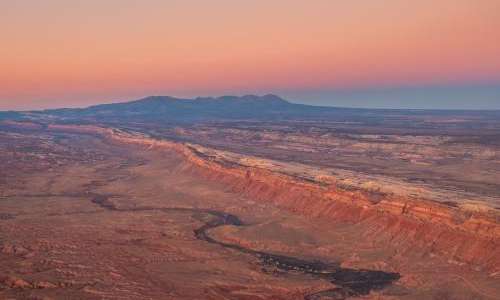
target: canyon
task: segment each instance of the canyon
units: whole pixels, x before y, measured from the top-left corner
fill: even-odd
[[[499,152],[494,137],[498,134],[496,118],[461,115],[462,122],[455,116],[411,116],[425,121],[411,127],[402,127],[398,116],[376,126],[323,120],[221,121],[167,124],[144,120],[119,120],[73,119],[75,113],[64,111],[62,116],[27,113],[25,117],[0,120],[0,158],[4,166],[0,172],[0,267],[0,296],[7,299],[379,299],[497,299],[500,294],[500,218],[498,188]],[[446,124],[438,129],[429,127],[429,122]],[[471,124],[484,124],[479,135]]]

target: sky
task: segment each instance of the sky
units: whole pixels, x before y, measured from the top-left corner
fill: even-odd
[[[71,0],[0,0],[0,110],[12,110],[83,106],[135,99],[149,95],[171,95],[184,97],[276,93],[296,102],[324,105],[362,107],[500,109],[500,0],[313,0]]]

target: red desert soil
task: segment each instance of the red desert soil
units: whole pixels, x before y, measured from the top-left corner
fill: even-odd
[[[192,145],[156,140],[115,130],[90,126],[80,127],[56,125],[31,133],[31,126],[28,131],[2,133],[2,160],[10,167],[0,184],[0,298],[12,299],[330,299],[341,297],[384,299],[497,299],[500,294],[500,228],[497,215],[489,211],[472,212],[422,199],[376,194],[308,181],[262,167],[250,167],[201,155]],[[332,263],[336,276],[350,272],[359,276],[359,271],[392,278],[391,283],[354,294],[346,290],[363,290],[338,278],[320,276],[306,268],[322,269],[323,265],[307,266],[313,262]]]

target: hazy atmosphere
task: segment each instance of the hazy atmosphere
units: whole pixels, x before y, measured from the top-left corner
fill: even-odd
[[[316,1],[274,0],[270,1],[116,0],[102,1],[25,0],[0,2],[0,35],[2,39],[0,50],[0,110],[86,106],[91,104],[134,99],[148,95],[203,96],[277,93],[296,102],[315,104],[359,107],[499,109],[500,105],[498,94],[500,83],[500,17],[500,0],[433,0],[411,1],[389,0],[354,1],[320,0]],[[374,95],[366,91],[377,91]]]
[[[0,0],[0,299],[33,300],[437,300],[500,300],[500,0]]]

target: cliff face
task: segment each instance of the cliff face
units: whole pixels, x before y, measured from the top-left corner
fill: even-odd
[[[195,149],[187,145],[117,134],[112,134],[112,138],[121,142],[141,144],[150,147],[172,149],[182,154],[186,160],[184,167],[185,171],[193,172],[208,179],[223,183],[233,190],[260,201],[268,201],[287,209],[307,216],[328,218],[334,222],[370,223],[374,234],[382,231],[391,235],[391,242],[403,251],[412,250],[441,255],[456,263],[465,263],[494,272],[500,271],[500,225],[496,214],[466,211],[446,205],[424,200],[377,194],[361,191],[349,191],[333,186],[324,186],[311,182],[306,182],[288,175],[280,174],[261,168],[244,167],[240,165],[217,162],[208,157],[200,156]]]
[[[370,196],[361,192],[344,191],[334,188],[323,188],[310,184],[298,182],[291,178],[260,170],[245,170],[223,167],[202,161],[196,158],[188,158],[191,164],[188,168],[210,179],[223,182],[234,190],[261,201],[270,201],[280,206],[295,212],[313,217],[324,217],[336,222],[369,222],[374,228],[374,232],[384,231],[392,236],[392,242],[401,247],[407,248],[420,247],[422,251],[441,254],[451,259],[498,270],[500,266],[500,246],[499,242],[500,228],[497,223],[485,216],[479,215],[468,215],[460,211],[455,211],[443,206],[422,201],[398,198],[387,198],[375,204],[371,201]]]
[[[361,191],[351,191],[336,187],[335,185],[323,186],[313,182],[308,182],[283,174],[278,174],[264,168],[245,167],[235,164],[218,162],[202,155],[191,146],[173,142],[153,140],[146,137],[127,134],[94,126],[75,126],[54,125],[48,127],[49,130],[66,131],[75,131],[83,133],[97,133],[105,135],[116,141],[143,145],[149,147],[170,149],[181,153],[185,158],[185,171],[193,172],[211,180],[222,182],[233,190],[259,201],[268,201],[295,212],[313,217],[322,217],[330,219],[334,222],[367,222],[374,228],[373,232],[382,231],[391,235],[391,242],[403,249],[418,249],[424,252],[442,255],[451,260],[485,268],[493,272],[500,271],[500,226],[497,215],[491,215],[478,212],[471,212],[424,200],[377,194]]]
[[[492,274],[500,271],[500,224],[498,212],[474,212],[422,199],[380,194],[359,190],[347,190],[334,184],[328,185],[307,181],[285,174],[277,173],[263,167],[248,167],[228,161],[224,162],[202,154],[190,145],[150,139],[144,136],[127,134],[119,131],[92,126],[76,126],[56,125],[46,128],[50,130],[100,134],[121,143],[144,145],[146,147],[173,150],[181,153],[185,160],[183,167],[183,172],[191,172],[211,180],[223,183],[234,191],[241,193],[255,200],[271,202],[279,206],[306,216],[328,218],[332,223],[343,222],[368,224],[370,229],[363,238],[376,239],[379,232],[391,237],[387,240],[404,253],[408,251],[418,251],[424,254],[442,256],[451,262],[468,264],[475,268],[486,270]]]

